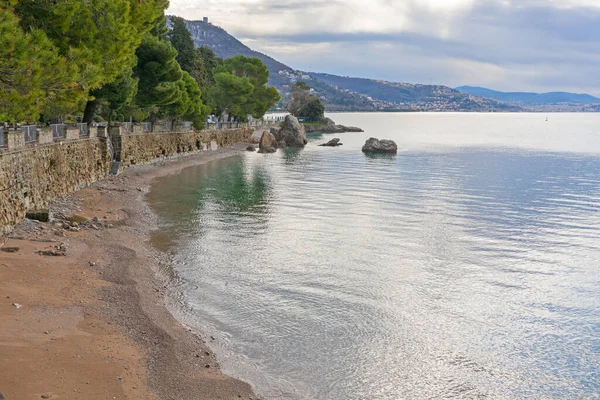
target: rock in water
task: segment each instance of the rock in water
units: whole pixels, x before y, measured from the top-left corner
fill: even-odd
[[[367,153],[397,154],[397,146],[395,142],[391,140],[380,140],[376,138],[369,138],[366,142],[362,149],[362,152]]]
[[[297,118],[291,115],[287,115],[284,120],[283,125],[280,129],[274,130],[277,141],[284,141],[286,144],[286,146],[293,147],[303,147],[307,142],[306,132],[304,126],[299,122]]]
[[[245,149],[250,152],[254,152],[256,150],[254,146],[249,146]]]
[[[277,148],[277,141],[275,137],[272,133],[268,131],[264,131],[259,141],[259,149],[261,149],[264,147],[269,146],[275,148]]]
[[[334,147],[343,145],[343,143],[340,143],[340,139],[338,138],[334,138],[328,142],[320,145],[321,146],[330,147]]]
[[[274,153],[277,148],[277,141],[275,137],[272,133],[268,131],[264,131],[259,142],[259,149],[258,153]]]

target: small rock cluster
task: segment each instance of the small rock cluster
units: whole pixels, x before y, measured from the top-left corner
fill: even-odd
[[[293,147],[304,147],[307,143],[306,132],[304,126],[300,124],[297,118],[289,114],[284,120],[281,127],[273,128],[269,131],[264,131],[259,141],[259,153],[274,153],[278,148]]]
[[[60,245],[53,246],[53,248],[46,250],[41,250],[37,252],[39,255],[48,256],[66,256],[66,250],[67,252],[66,245],[63,243],[58,244]]]
[[[305,129],[307,134],[316,133],[335,133],[358,132],[364,132],[361,128],[350,126],[335,124],[335,122],[329,118],[326,118],[324,124],[320,125],[305,125]]]

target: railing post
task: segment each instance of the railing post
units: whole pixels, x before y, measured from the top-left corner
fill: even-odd
[[[15,150],[20,149],[25,147],[25,136],[23,130],[15,130],[13,131],[8,131],[6,134],[7,142],[7,146],[8,150]]]
[[[43,128],[39,130],[37,139],[37,143],[40,144],[46,144],[51,143],[54,141],[53,134],[53,130],[50,128]]]

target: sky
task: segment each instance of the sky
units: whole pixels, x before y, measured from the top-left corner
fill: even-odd
[[[253,49],[269,55],[294,69],[411,83],[441,84],[453,87],[464,85],[481,86],[504,91],[569,91],[600,96],[600,0],[172,0],[168,12],[190,20],[208,17],[211,22],[223,28]]]

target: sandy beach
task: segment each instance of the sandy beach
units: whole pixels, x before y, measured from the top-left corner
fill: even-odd
[[[240,145],[127,169],[122,175],[104,180],[52,204],[50,210],[56,214],[75,218],[72,224],[42,223],[23,220],[9,236],[0,239],[0,391],[8,400],[48,399],[256,399],[248,383],[224,375],[201,334],[193,332],[174,319],[165,305],[168,276],[168,257],[151,244],[150,236],[156,228],[155,217],[144,200],[153,178],[176,173],[184,168],[237,154],[246,147]]]

